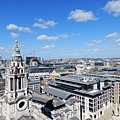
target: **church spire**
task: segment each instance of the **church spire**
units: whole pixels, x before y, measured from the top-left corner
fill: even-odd
[[[15,40],[15,49],[14,47],[15,50],[18,49],[18,40]]]
[[[23,63],[22,59],[18,45],[18,40],[16,40],[15,43],[14,47],[14,51],[11,58],[10,64],[6,70],[6,78],[5,82],[6,88],[5,86],[5,91],[3,99],[3,115],[5,119],[6,120],[12,120],[12,119],[16,120],[20,119],[23,115],[23,113],[28,116],[30,116],[30,114],[29,110],[31,109],[32,103],[32,97],[28,90],[28,77],[27,70],[26,70],[24,62]]]
[[[14,51],[12,57],[18,57],[19,56],[20,58],[21,54],[20,56],[20,51],[18,45],[18,40],[15,40]]]

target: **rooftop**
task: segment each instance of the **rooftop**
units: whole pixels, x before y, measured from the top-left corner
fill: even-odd
[[[81,94],[88,95],[92,97],[100,94],[103,93],[103,90],[94,90],[87,92],[88,91],[79,90],[75,90],[73,91],[77,92]]]
[[[67,76],[56,78],[56,80],[63,80],[67,82],[72,82],[76,83],[83,84],[87,85],[96,84],[98,79],[100,78],[91,76],[78,75],[69,75]]]
[[[75,116],[69,119],[70,120],[80,120]]]
[[[42,90],[45,92],[51,94],[51,95],[56,96],[65,100],[66,99],[70,96],[72,95],[72,94],[61,90],[50,87],[46,87]]]
[[[62,100],[55,98],[51,96],[45,95],[47,94],[42,94],[35,92],[33,92],[33,100],[40,102],[44,104],[48,104],[52,102],[53,107],[57,107],[65,104]]]

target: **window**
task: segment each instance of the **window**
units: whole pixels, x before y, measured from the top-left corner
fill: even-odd
[[[19,67],[19,63],[17,63],[17,67]]]
[[[21,69],[21,73],[23,73],[23,69]]]
[[[89,102],[93,103],[93,100],[91,99],[89,99]]]
[[[94,115],[94,118],[96,118],[96,115]]]
[[[89,107],[93,107],[93,104],[91,103],[89,103]]]
[[[89,111],[92,112],[93,112],[93,108],[89,108]]]
[[[90,115],[90,118],[92,118],[92,115]]]
[[[18,73],[20,73],[20,69],[18,69]]]
[[[13,78],[10,78],[10,90],[13,91]]]
[[[20,76],[18,82],[19,80],[18,84],[19,82],[19,89],[21,89],[21,78]]]
[[[13,63],[13,67],[15,67],[15,63]]]

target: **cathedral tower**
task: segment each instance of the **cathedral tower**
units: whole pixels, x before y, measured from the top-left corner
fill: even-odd
[[[14,50],[11,60],[11,63],[10,61],[9,65],[6,70],[5,91],[5,93],[3,97],[3,114],[5,119],[8,120],[17,120],[24,115],[25,116],[30,116],[30,113],[32,105],[32,96],[28,89],[27,73],[27,69],[25,68],[25,64],[23,63],[19,48],[18,47],[18,42],[16,39],[15,43]]]

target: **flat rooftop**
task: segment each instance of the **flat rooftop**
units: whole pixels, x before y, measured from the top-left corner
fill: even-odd
[[[79,93],[82,94],[93,97],[95,96],[103,93],[103,90],[94,90],[87,92],[88,91],[78,90],[74,90],[74,91]]]
[[[69,82],[72,82],[82,84],[88,85],[92,84],[96,84],[97,82],[97,80],[101,79],[98,77],[89,76],[79,75],[69,75],[67,76],[56,78],[56,82],[58,80]]]

